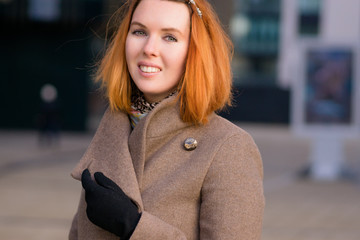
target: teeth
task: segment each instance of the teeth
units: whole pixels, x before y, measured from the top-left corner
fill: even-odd
[[[151,67],[144,66],[140,66],[141,71],[147,73],[155,73],[160,71],[160,70],[159,68]]]

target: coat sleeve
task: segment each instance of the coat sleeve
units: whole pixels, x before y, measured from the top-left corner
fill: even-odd
[[[257,240],[261,239],[262,224],[262,220],[265,202],[263,192],[263,169],[261,157],[257,147],[252,139],[246,132],[231,137],[224,142],[217,152],[205,178],[202,189],[202,195],[200,211],[200,239],[215,240],[225,239],[227,240],[236,239]]]

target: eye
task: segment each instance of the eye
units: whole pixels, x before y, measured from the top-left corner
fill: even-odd
[[[142,30],[135,30],[131,33],[134,35],[139,36],[146,36],[146,33]]]
[[[165,41],[166,40],[170,42],[177,42],[177,39],[174,37],[170,35],[169,35],[165,37]]]

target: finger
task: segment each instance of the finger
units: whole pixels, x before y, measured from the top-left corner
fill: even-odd
[[[94,175],[96,182],[101,186],[105,188],[110,189],[117,192],[122,192],[121,188],[114,182],[103,174],[102,172],[96,172]]]
[[[81,179],[82,184],[83,188],[87,191],[91,189],[92,187],[93,189],[94,184],[95,184],[91,178],[91,177],[90,173],[88,169],[85,169],[82,174]]]

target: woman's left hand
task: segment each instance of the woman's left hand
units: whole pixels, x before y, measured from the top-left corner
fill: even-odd
[[[92,180],[89,170],[85,169],[82,174],[81,180],[85,193],[85,198],[87,205],[86,213],[90,221],[96,225],[118,236],[122,239],[129,239],[138,223],[141,216],[136,205],[134,203],[122,190],[117,184],[100,172],[96,172],[94,175],[95,181]]]

